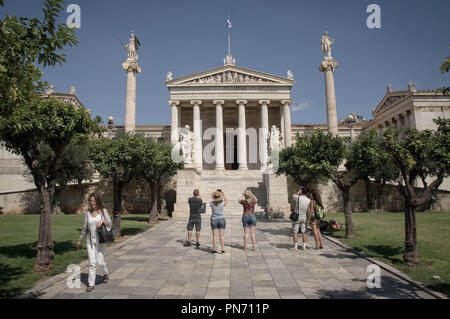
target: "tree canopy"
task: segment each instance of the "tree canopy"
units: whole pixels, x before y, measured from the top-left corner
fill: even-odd
[[[400,171],[401,175],[401,179],[398,184],[402,194],[405,199],[405,244],[404,261],[408,264],[417,264],[419,260],[419,256],[417,248],[416,216],[415,213],[417,207],[424,204],[437,190],[442,183],[444,178],[448,177],[450,170],[450,119],[445,119],[439,118],[434,120],[438,126],[437,130],[433,131],[429,130],[420,131],[416,129],[409,129],[403,131],[388,129],[384,134],[385,147],[393,161]],[[423,189],[417,188],[415,184],[418,179],[422,180],[423,184]]]
[[[140,172],[141,177],[147,181],[151,185],[152,191],[152,201],[149,220],[150,223],[156,223],[158,214],[157,206],[161,188],[167,183],[170,178],[176,174],[178,169],[183,169],[184,163],[177,163],[172,160],[172,150],[171,146],[150,139],[146,141],[144,148],[144,155],[141,159],[142,168]]]

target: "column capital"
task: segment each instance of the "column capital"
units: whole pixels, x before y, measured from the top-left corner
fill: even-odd
[[[330,70],[334,72],[334,71],[339,65],[339,63],[335,60],[332,58],[328,58],[326,56],[319,67],[319,71],[322,72],[328,71]]]
[[[260,100],[259,99],[258,104],[262,105],[263,104],[270,105],[271,101],[269,100]]]
[[[281,100],[281,103],[282,105],[289,104],[289,105],[292,104],[292,100]]]
[[[214,105],[221,104],[219,105],[224,105],[225,103],[225,101],[223,100],[214,100],[213,103]]]
[[[242,104],[246,105],[248,102],[247,100],[237,100],[236,103],[237,104],[239,105]]]
[[[180,101],[174,100],[169,100],[169,105],[172,106],[178,106],[180,105]]]
[[[141,73],[142,71],[142,70],[138,64],[137,60],[129,59],[123,63],[122,66],[123,70],[127,71],[125,72],[130,72]]]
[[[194,104],[201,105],[202,103],[202,101],[200,100],[191,100],[190,103],[192,105],[196,105]]]

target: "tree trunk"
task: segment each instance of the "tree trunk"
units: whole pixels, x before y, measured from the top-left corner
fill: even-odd
[[[370,188],[370,180],[366,179],[365,181],[366,199],[367,210],[373,210],[374,208],[374,203],[372,195]]]
[[[308,186],[308,189],[309,187],[311,194],[312,192],[313,197],[317,204],[323,208],[324,208],[323,202],[319,192],[316,187],[312,186]]]
[[[51,214],[54,215],[62,215],[61,204],[60,200],[59,199],[61,193],[61,189],[55,188],[57,187],[53,184],[52,188],[50,190],[50,194],[51,210],[52,210]]]
[[[156,224],[158,220],[158,182],[156,181],[151,181],[151,189],[152,193],[151,206],[149,217],[149,223],[152,224]]]
[[[37,248],[37,256],[35,266],[34,268],[35,272],[44,273],[51,271],[53,264],[53,260],[55,255],[54,250],[54,243],[51,238],[51,222],[50,218],[51,214],[51,208],[49,194],[46,189],[44,183],[40,183],[38,186],[39,195],[41,204],[40,222],[38,243]]]
[[[416,216],[415,207],[410,204],[409,201],[406,201],[405,206],[405,243],[404,262],[409,265],[413,265],[419,263],[419,254],[417,248],[417,243],[416,220]]]
[[[113,194],[114,198],[113,219],[113,230],[114,238],[116,239],[120,238],[121,230],[121,217],[122,203],[123,183],[116,179],[114,179],[113,182]]]
[[[377,202],[376,206],[377,210],[382,210],[383,208],[382,196],[385,184],[384,181],[383,183],[377,184]]]
[[[346,231],[345,238],[349,239],[353,239],[354,237],[354,228],[352,220],[352,207],[350,199],[350,188],[344,187],[345,188],[341,189],[343,196],[344,203],[345,221],[345,227]]]

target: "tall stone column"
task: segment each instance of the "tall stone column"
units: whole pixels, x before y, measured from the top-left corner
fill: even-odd
[[[133,133],[135,130],[135,125],[136,103],[136,75],[142,71],[138,64],[137,59],[132,59],[128,58],[127,61],[122,64],[122,68],[127,72],[127,86],[126,101],[125,124],[125,133]]]
[[[292,139],[291,132],[292,128],[291,117],[291,112],[290,105],[292,101],[290,100],[284,100],[280,102],[283,106],[284,114],[284,146],[289,148],[292,144]]]
[[[262,100],[258,102],[261,106],[261,125],[260,134],[264,135],[260,136],[259,137],[260,146],[259,144],[260,156],[261,168],[263,169],[267,167],[268,153],[268,145],[269,129],[268,110],[268,106],[271,102],[268,100]]]
[[[338,135],[338,126],[336,105],[336,101],[334,79],[334,71],[339,64],[331,57],[324,57],[323,61],[319,68],[319,70],[325,74],[326,101],[327,118],[328,126],[328,132],[334,135]]]
[[[246,126],[246,110],[245,105],[247,104],[247,100],[237,100],[236,103],[238,104],[239,112],[239,116],[238,139],[238,154],[239,170],[248,170],[247,161],[247,149]]]
[[[223,106],[225,101],[221,100],[213,101],[216,106],[216,146],[215,150],[216,158],[216,166],[215,170],[220,171],[225,170],[224,151],[223,128]]]
[[[171,121],[171,145],[175,145],[178,143],[179,137],[179,132],[180,124],[179,126],[180,121],[179,114],[179,109],[180,101],[174,101],[170,100],[168,105],[171,105],[171,112],[172,116]]]
[[[191,101],[191,105],[193,105],[193,115],[194,137],[194,159],[195,167],[198,171],[202,171],[203,167],[203,160],[202,133],[202,126],[200,114],[200,106],[202,103],[202,101],[198,100]]]

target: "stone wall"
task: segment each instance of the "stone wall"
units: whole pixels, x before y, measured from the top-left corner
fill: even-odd
[[[102,182],[79,185],[73,185],[61,191],[59,198],[61,203],[61,211],[66,214],[84,214],[88,209],[88,196],[93,192],[99,192],[107,210],[112,212],[113,208],[113,198],[112,185],[103,181]],[[30,191],[22,192],[0,193],[0,204],[3,214],[40,214],[40,201],[37,191]],[[147,183],[140,182],[133,180],[124,192],[125,208],[128,213],[149,213],[151,191]],[[173,177],[170,182],[164,187],[162,197],[166,202],[168,212],[172,213],[175,200],[175,180]]]
[[[383,187],[371,182],[369,190],[373,197],[374,203],[380,202],[380,210],[392,212],[402,212],[404,209],[404,200],[398,189],[395,185],[386,185]],[[318,187],[326,211],[334,212],[338,211],[342,212],[344,209],[343,204],[343,200],[341,192],[333,182],[329,181],[328,183]],[[352,205],[354,211],[367,211],[366,188],[364,181],[360,181],[353,186],[350,192],[350,198]],[[438,212],[450,212],[450,192],[444,191],[439,191],[436,196],[436,199],[432,202],[431,206],[428,210]],[[291,209],[293,209],[295,204],[291,195],[299,190],[300,186],[289,176],[288,183],[289,200],[291,204]],[[423,206],[420,210],[426,210]],[[377,194],[380,194],[379,199]]]

